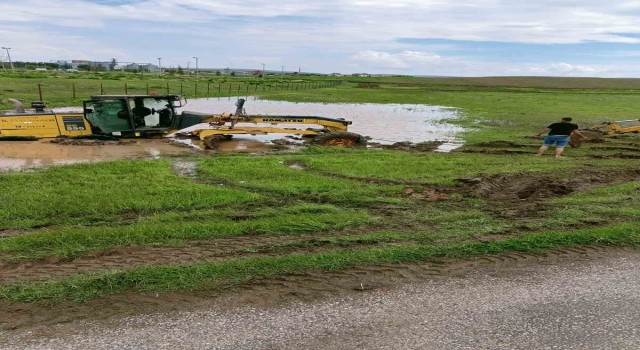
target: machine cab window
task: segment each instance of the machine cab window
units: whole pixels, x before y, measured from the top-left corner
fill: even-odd
[[[141,128],[163,128],[171,127],[173,122],[174,116],[173,109],[170,101],[162,98],[148,97],[138,97],[128,101],[131,112],[136,129]]]
[[[128,113],[128,109],[124,100],[120,99],[103,99],[101,100],[91,101],[85,104],[85,115],[95,130],[96,133],[109,134],[116,132],[128,131],[132,129],[131,122]]]

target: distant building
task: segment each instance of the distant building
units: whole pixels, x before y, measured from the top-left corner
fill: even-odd
[[[339,76],[337,77],[342,76],[344,75],[340,73],[331,73],[330,76]]]
[[[353,74],[352,75],[352,76],[357,77],[371,77],[371,74],[365,73],[355,73]]]

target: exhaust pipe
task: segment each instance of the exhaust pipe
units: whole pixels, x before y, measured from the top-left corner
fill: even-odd
[[[19,100],[11,98],[7,98],[8,102],[12,103],[14,106],[15,113],[22,114],[26,113],[25,109],[23,105]]]

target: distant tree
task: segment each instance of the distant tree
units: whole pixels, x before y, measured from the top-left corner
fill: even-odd
[[[108,66],[110,71],[116,70],[115,69],[116,65],[117,67],[117,62],[115,58],[112,58],[109,64],[109,66]]]
[[[232,72],[231,71],[230,76],[235,77],[236,76],[236,72]]]
[[[78,70],[86,71],[90,71],[91,70],[91,66],[87,64],[82,64],[78,65]]]
[[[177,69],[177,74],[182,75],[186,74],[185,73],[182,67],[180,66],[178,66]]]

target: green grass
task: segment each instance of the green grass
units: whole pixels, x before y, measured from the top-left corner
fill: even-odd
[[[601,79],[497,78],[430,78],[388,77],[382,78],[349,78],[350,83],[333,88],[265,92],[262,97],[294,101],[432,104],[460,108],[462,118],[451,121],[469,128],[464,137],[468,144],[462,150],[448,154],[389,151],[309,148],[301,152],[263,155],[219,155],[194,159],[198,164],[197,180],[174,175],[168,161],[123,161],[58,167],[31,173],[0,173],[0,229],[17,230],[19,234],[0,239],[0,260],[17,262],[52,257],[72,258],[123,246],[182,246],[201,240],[255,235],[288,236],[322,232],[321,236],[256,245],[255,252],[269,252],[269,257],[252,257],[253,251],[215,263],[209,262],[183,266],[151,266],[0,286],[0,298],[21,301],[52,300],[84,300],[124,291],[157,292],[229,288],[261,276],[272,276],[311,270],[338,270],[358,265],[457,258],[512,251],[539,252],[552,247],[583,244],[640,245],[640,183],[630,182],[590,190],[550,200],[526,217],[508,217],[495,214],[490,202],[461,193],[463,201],[435,202],[403,196],[405,188],[439,187],[456,193],[455,179],[519,172],[539,172],[551,178],[571,178],[577,171],[637,169],[635,160],[592,158],[622,152],[611,147],[635,147],[635,135],[566,151],[570,158],[559,161],[549,157],[532,157],[540,141],[526,138],[561,116],[570,115],[582,126],[606,120],[629,119],[639,101],[640,80]],[[469,154],[464,152],[484,149],[477,143],[498,140],[517,141],[523,154]],[[0,74],[0,98],[17,91],[45,76],[25,79]],[[159,86],[177,83],[192,84],[192,79],[147,78],[138,80],[131,86]],[[94,82],[118,89],[131,76],[87,79],[84,91],[88,92]],[[69,104],[69,97],[61,92],[51,98],[58,105]],[[62,82],[84,82],[52,75],[49,87]],[[366,89],[355,87],[357,82],[377,82],[380,88]],[[323,246],[322,253],[303,253],[307,247]],[[305,165],[305,171],[287,166],[293,162]]]
[[[173,174],[168,161],[122,161],[55,167],[31,174],[21,173],[0,174],[0,228],[25,228],[39,226],[66,224],[84,224],[109,220],[118,220],[120,215],[136,216],[141,213],[150,213],[163,210],[211,206],[220,206],[256,200],[260,196],[240,189],[194,183],[189,179]]]
[[[319,152],[324,156],[310,156],[302,155],[289,157],[293,160],[299,160],[312,170],[356,178],[364,179],[368,178],[393,181],[400,181],[415,182],[425,184],[452,184],[455,179],[484,174],[489,175],[504,172],[527,171],[546,171],[558,169],[565,169],[579,166],[578,162],[564,162],[559,164],[555,159],[545,158],[537,159],[520,155],[485,155],[480,158],[476,155],[468,154],[436,153],[411,153],[396,151],[345,150],[336,158],[335,151],[318,149],[309,151],[311,154]]]
[[[555,247],[590,244],[600,244],[634,246],[640,246],[640,230],[636,224],[620,224],[597,229],[587,229],[564,232],[547,232],[529,235],[497,242],[469,243],[446,246],[413,245],[407,246],[388,246],[358,250],[311,254],[298,254],[275,257],[250,258],[218,263],[210,263],[181,266],[158,266],[137,268],[124,271],[113,271],[51,280],[46,282],[22,283],[0,287],[0,298],[24,302],[69,300],[84,301],[105,295],[132,291],[145,293],[228,288],[260,276],[273,276],[310,270],[338,270],[365,264],[425,261],[446,258],[462,259],[484,254],[496,254],[509,251],[536,253]]]
[[[340,80],[329,77],[307,76],[286,76],[283,82],[279,77],[269,76],[264,79],[260,79],[254,76],[217,76],[210,74],[202,74],[198,80],[195,76],[175,75],[141,74],[113,72],[88,72],[72,73],[50,72],[0,72],[0,109],[9,109],[13,106],[7,102],[5,98],[14,98],[22,100],[27,107],[30,102],[42,99],[49,107],[72,106],[81,106],[83,101],[94,95],[146,94],[154,91],[161,94],[179,94],[189,98],[221,96],[245,96],[258,93],[263,94],[286,90],[291,91],[300,91],[308,89],[315,89],[325,86],[339,84]]]
[[[212,158],[201,161],[199,169],[200,174],[204,179],[220,180],[232,186],[262,193],[266,196],[279,196],[302,199],[306,201],[324,203],[322,202],[340,203],[353,205],[380,202],[400,202],[395,196],[402,191],[400,186],[379,186],[319,175],[291,168],[285,163],[292,157],[282,156],[258,157],[250,158],[233,156]],[[360,162],[366,162],[366,158],[360,158]]]
[[[357,226],[374,222],[375,219],[362,210],[345,210],[330,206],[299,205],[277,209],[263,209],[255,213],[255,218],[237,221],[225,218],[230,212],[210,210],[198,213],[202,218],[196,219],[189,215],[174,215],[152,217],[133,224],[118,226],[99,226],[93,227],[71,226],[49,228],[28,234],[11,237],[0,240],[0,252],[5,253],[5,260],[39,259],[51,256],[70,258],[92,252],[98,252],[109,248],[133,245],[144,246],[156,245],[171,246],[180,246],[188,240],[201,239],[211,240],[249,234],[254,235],[297,235],[305,233],[341,229],[351,226]]]

